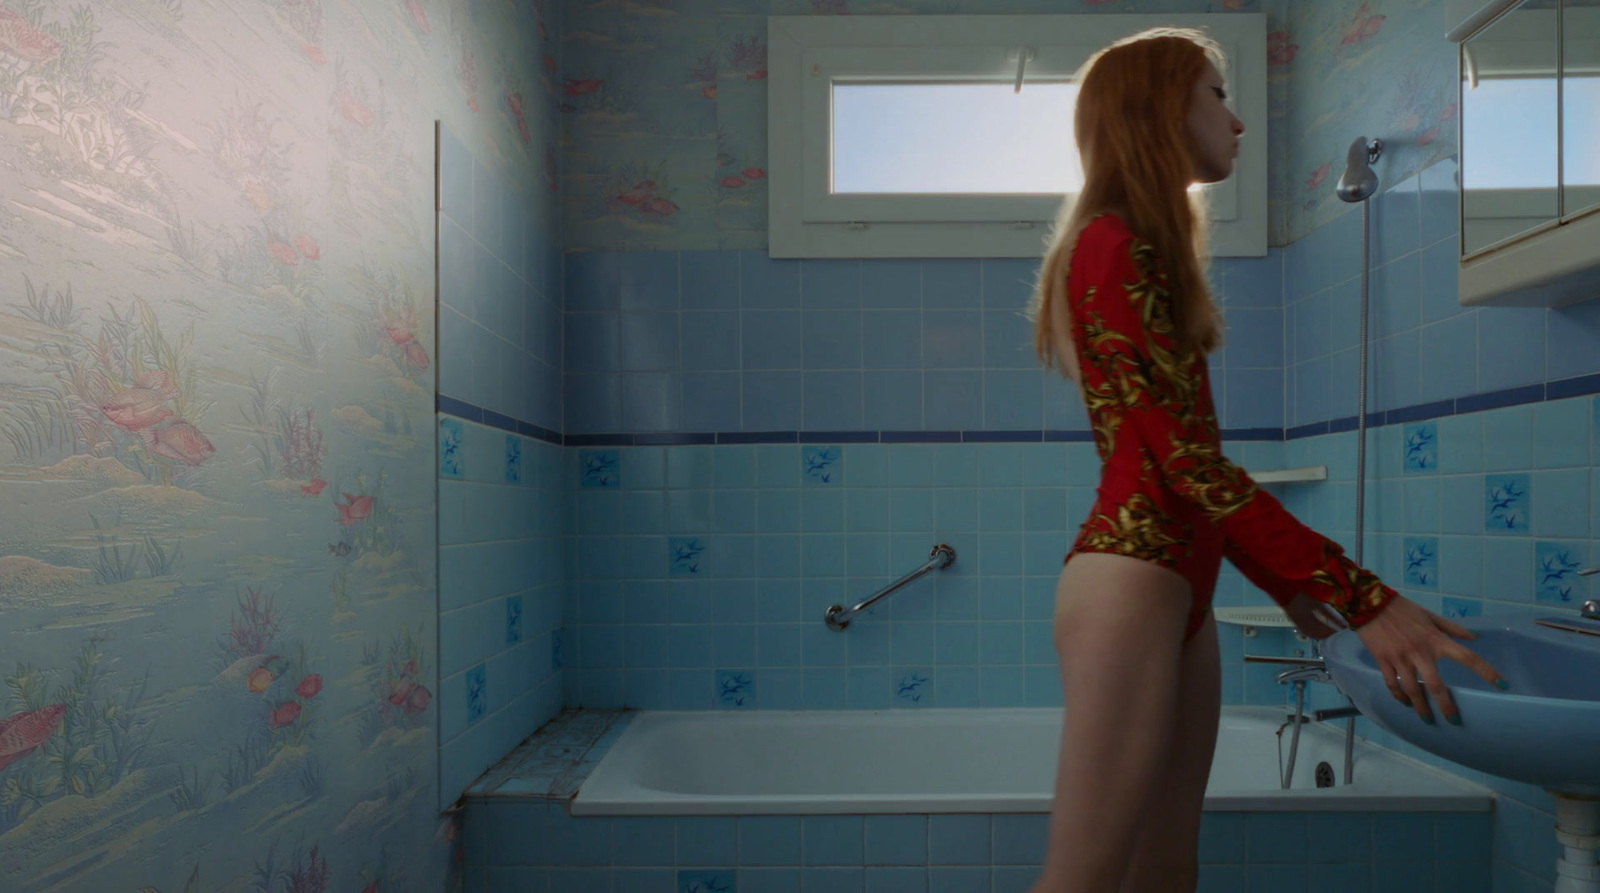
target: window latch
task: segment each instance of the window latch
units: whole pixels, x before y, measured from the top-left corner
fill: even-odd
[[[1020,47],[1013,51],[1008,53],[1007,59],[1016,58],[1018,65],[1014,88],[1014,93],[1020,94],[1022,86],[1027,62],[1036,58],[1036,50],[1029,47]]]

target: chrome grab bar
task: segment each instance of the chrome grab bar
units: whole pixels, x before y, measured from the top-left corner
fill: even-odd
[[[956,560],[956,551],[948,545],[938,544],[931,551],[929,560],[921,566],[884,587],[868,599],[849,609],[839,604],[832,605],[825,611],[825,621],[828,627],[835,631],[843,631],[856,616],[877,602],[918,578],[933,570],[943,570]]]

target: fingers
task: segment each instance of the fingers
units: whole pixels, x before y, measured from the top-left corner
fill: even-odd
[[[1442,679],[1434,662],[1425,660],[1417,668],[1423,681],[1446,720],[1455,725],[1461,725],[1461,718],[1452,696]]]
[[[1489,683],[1502,689],[1509,688],[1508,684],[1496,668],[1478,654],[1467,648],[1459,645],[1447,651],[1445,655],[1459,662]]]
[[[1460,639],[1477,639],[1478,635],[1456,622],[1436,615],[1431,615],[1434,624],[1450,636]]]
[[[1399,683],[1399,675],[1394,664],[1386,661],[1379,661],[1379,670],[1393,697],[1398,701],[1408,706],[1412,706],[1412,702],[1402,689]]]
[[[1416,668],[1406,668],[1402,667],[1397,682],[1408,698],[1408,702],[1426,724],[1435,724],[1431,709],[1418,678]]]

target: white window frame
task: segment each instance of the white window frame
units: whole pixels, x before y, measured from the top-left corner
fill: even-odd
[[[1158,25],[1202,28],[1222,45],[1230,60],[1227,76],[1235,110],[1247,128],[1233,177],[1211,189],[1211,252],[1218,256],[1264,256],[1267,252],[1267,104],[1266,15],[1259,13],[1173,15],[875,16],[773,16],[768,18],[769,64],[769,254],[782,258],[1039,257],[1062,196],[1052,195],[976,194],[902,195],[832,194],[830,187],[832,85],[837,82],[944,80],[1016,82],[1019,48],[1031,52],[1024,71],[1024,90],[1028,78],[1068,79],[1094,51],[1122,37]]]

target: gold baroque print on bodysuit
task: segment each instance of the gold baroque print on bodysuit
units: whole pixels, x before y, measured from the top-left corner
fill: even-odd
[[[1129,496],[1125,503],[1115,506],[1115,518],[1103,511],[1092,514],[1084,529],[1081,544],[1086,550],[1132,556],[1170,566],[1180,557],[1175,551],[1187,555],[1190,536],[1176,537],[1168,534],[1167,528],[1174,522],[1159,512],[1151,499],[1144,494],[1136,493]]]
[[[1354,563],[1344,559],[1342,549],[1335,543],[1328,541],[1323,544],[1324,567],[1333,567],[1340,577],[1325,569],[1314,571],[1311,576],[1312,581],[1332,589],[1341,595],[1353,593],[1348,604],[1338,605],[1335,599],[1324,600],[1338,608],[1347,616],[1364,614],[1387,600],[1388,594],[1384,585],[1376,575]]]

